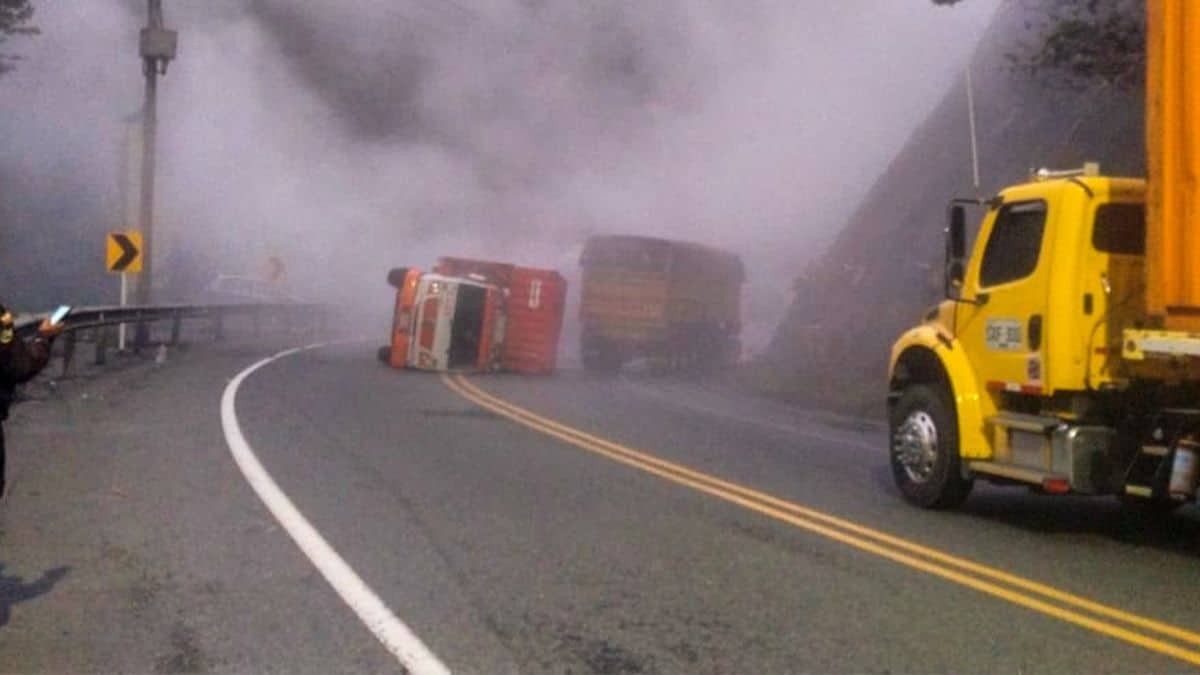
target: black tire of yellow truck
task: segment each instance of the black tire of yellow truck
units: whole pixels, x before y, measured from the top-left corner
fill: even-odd
[[[925,384],[914,384],[906,387],[891,412],[889,421],[890,439],[889,459],[895,483],[906,500],[922,508],[935,509],[947,509],[960,505],[970,493],[974,481],[962,475],[956,419],[947,394],[941,388]]]

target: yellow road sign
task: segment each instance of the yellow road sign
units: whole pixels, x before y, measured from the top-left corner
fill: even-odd
[[[135,231],[109,233],[106,238],[106,265],[108,271],[122,273],[140,273],[142,269],[142,233]]]

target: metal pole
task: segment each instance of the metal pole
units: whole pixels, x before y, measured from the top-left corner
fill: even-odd
[[[139,222],[143,237],[143,267],[137,288],[136,303],[143,306],[152,304],[153,264],[154,259],[153,248],[154,229],[153,222],[157,120],[157,80],[160,70],[165,73],[165,66],[170,57],[157,50],[148,49],[144,38],[141,50],[143,70],[145,78],[145,97],[143,113],[140,212]],[[148,0],[148,20],[146,32],[163,31],[162,0]],[[135,341],[139,347],[144,345],[148,338],[148,328],[146,322],[138,322]]]
[[[973,91],[973,85],[970,66],[965,69],[966,79],[966,84],[969,114],[970,136],[972,157],[973,177],[973,186],[977,197],[980,197],[980,177],[974,100]]]
[[[121,276],[120,299],[120,306],[125,307],[128,303],[128,274],[122,271]],[[126,324],[121,322],[118,326],[118,350],[122,352],[126,349]]]
[[[107,349],[109,337],[109,326],[97,326],[95,329],[95,345],[94,362],[97,366],[106,364]]]
[[[64,340],[62,358],[62,364],[60,377],[66,377],[72,362],[75,351],[78,335],[76,330],[68,330],[64,336]]]

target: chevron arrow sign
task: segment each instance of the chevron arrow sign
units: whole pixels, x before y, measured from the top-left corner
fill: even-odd
[[[140,273],[142,269],[142,233],[135,231],[108,233],[106,240],[106,250],[107,270],[111,272],[126,273]]]

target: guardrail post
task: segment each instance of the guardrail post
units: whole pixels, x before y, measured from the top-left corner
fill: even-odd
[[[94,364],[100,366],[106,363],[109,329],[105,326],[98,326],[93,330],[95,331],[94,348]]]
[[[182,320],[182,316],[177,314],[173,319],[171,332],[170,343],[173,346],[177,345],[180,340]]]
[[[137,323],[135,325],[133,345],[133,353],[140,354],[141,350],[146,347],[150,339],[150,327],[147,322],[143,317],[139,316]]]
[[[214,319],[214,341],[220,341],[224,339],[224,311],[221,309],[216,309]]]
[[[64,337],[62,360],[62,365],[60,377],[66,377],[74,355],[77,338],[77,331],[72,331],[65,332]]]

